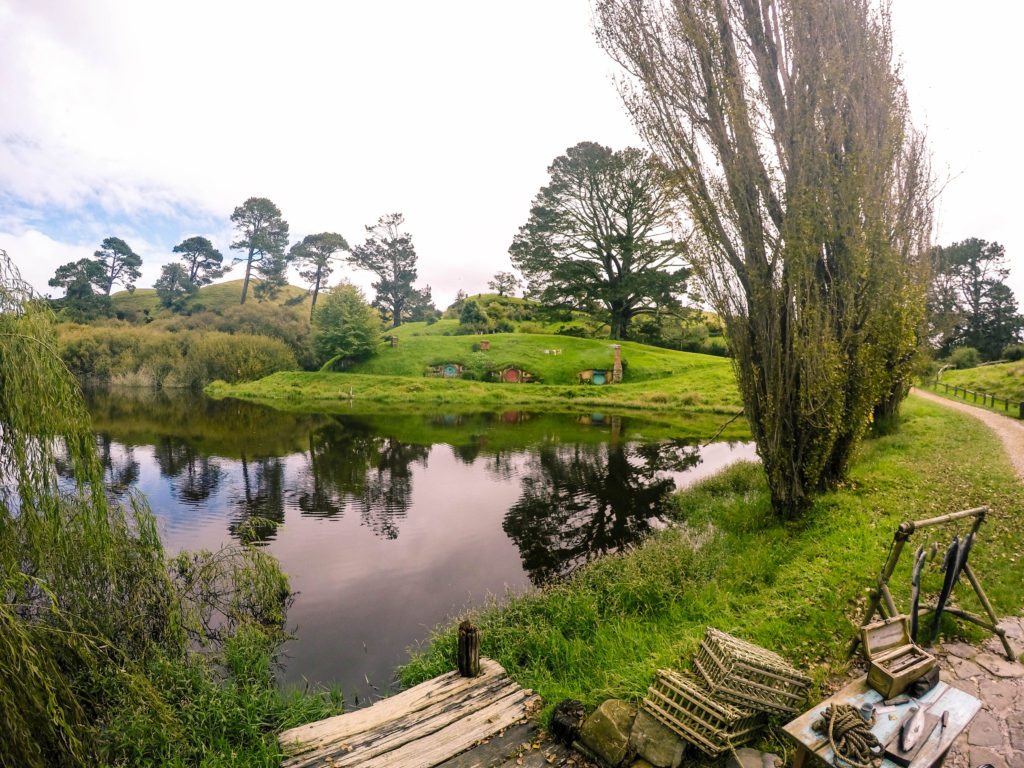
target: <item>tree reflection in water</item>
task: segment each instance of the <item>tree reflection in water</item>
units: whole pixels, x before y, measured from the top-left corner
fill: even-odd
[[[682,471],[701,462],[699,448],[679,442],[641,444],[612,443],[595,445],[544,446],[526,462],[522,495],[505,516],[502,528],[518,546],[524,567],[532,582],[538,585],[570,574],[574,569],[600,555],[618,550],[641,539],[651,531],[652,524],[665,519],[664,497],[675,489],[675,480],[664,476],[665,471]]]
[[[244,452],[241,457],[241,470],[242,488],[233,491],[229,504],[233,511],[228,527],[232,536],[251,544],[265,544],[274,539],[277,527],[284,522],[284,464],[279,457],[271,456],[249,459]]]
[[[218,463],[206,455],[200,453],[187,439],[170,436],[162,436],[155,441],[153,448],[154,457],[162,476],[169,478],[172,495],[185,503],[196,505],[205,501],[218,490],[225,474]]]
[[[385,437],[354,421],[346,420],[318,430],[310,435],[308,462],[297,497],[298,506],[304,515],[323,517],[341,516],[349,505],[358,510],[362,522],[378,536],[389,539],[397,539],[400,521],[405,518],[412,504],[412,464],[420,462],[425,466],[431,447],[401,442],[390,437]]]

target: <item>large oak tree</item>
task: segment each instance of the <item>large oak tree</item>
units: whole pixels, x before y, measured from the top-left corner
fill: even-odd
[[[746,413],[758,447],[776,511],[787,518],[803,512],[814,492],[841,482],[873,411],[891,413],[905,392],[923,313],[924,271],[930,228],[932,190],[924,142],[910,124],[905,94],[894,63],[888,13],[869,0],[597,0],[598,40],[625,69],[624,100],[644,138],[669,170],[671,182],[695,228],[690,260],[706,297],[725,322]]]
[[[596,305],[606,310],[614,340],[627,337],[630,320],[637,315],[676,305],[688,274],[681,262],[682,245],[669,236],[674,215],[671,196],[666,192],[664,170],[647,152],[631,147],[617,152],[593,142],[581,142],[554,160],[549,169],[550,181],[535,197],[529,218],[516,235],[510,248],[512,262],[523,274],[543,303],[588,310]]]

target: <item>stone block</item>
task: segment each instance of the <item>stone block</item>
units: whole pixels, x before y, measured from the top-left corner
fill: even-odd
[[[781,768],[783,761],[781,757],[772,753],[764,753],[752,748],[744,747],[736,750],[727,757],[726,768]]]
[[[984,764],[990,764],[995,768],[1008,768],[1006,761],[1002,755],[987,748],[971,747],[970,752],[970,764],[973,766],[980,766]]]
[[[943,643],[942,649],[947,653],[953,656],[963,659],[970,659],[978,653],[978,649],[971,645],[961,642]]]
[[[973,658],[976,663],[995,676],[1005,678],[1019,678],[1024,677],[1024,666],[1016,662],[1011,662],[1004,658],[991,653],[982,653]]]
[[[584,722],[580,730],[580,741],[592,752],[608,765],[614,768],[622,763],[628,751],[630,734],[637,709],[625,701],[611,699],[602,702]]]
[[[969,727],[968,738],[968,743],[973,746],[994,747],[1001,747],[1003,742],[1002,730],[998,721],[990,713],[983,711],[978,713]]]
[[[1015,714],[1007,718],[1007,726],[1011,745],[1016,750],[1024,752],[1024,714]]]
[[[682,761],[685,744],[677,734],[644,710],[640,710],[635,718],[630,735],[630,746],[638,755],[657,768],[679,768]]]

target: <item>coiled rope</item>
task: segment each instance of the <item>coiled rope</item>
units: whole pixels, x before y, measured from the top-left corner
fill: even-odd
[[[814,730],[827,735],[831,747],[836,757],[836,765],[841,761],[853,768],[879,768],[882,758],[882,746],[872,732],[869,723],[865,722],[856,708],[846,703],[827,707],[820,718],[811,725]]]

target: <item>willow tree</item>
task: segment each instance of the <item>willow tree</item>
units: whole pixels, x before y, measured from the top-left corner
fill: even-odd
[[[910,124],[905,93],[894,62],[888,13],[868,0],[598,0],[597,38],[627,72],[622,81],[623,98],[645,140],[671,172],[671,183],[694,225],[691,262],[704,293],[726,324],[740,388],[777,513],[790,518],[804,511],[813,493],[841,481],[875,408],[892,410],[905,392],[923,306],[922,266],[930,232],[931,180],[923,140]]]

